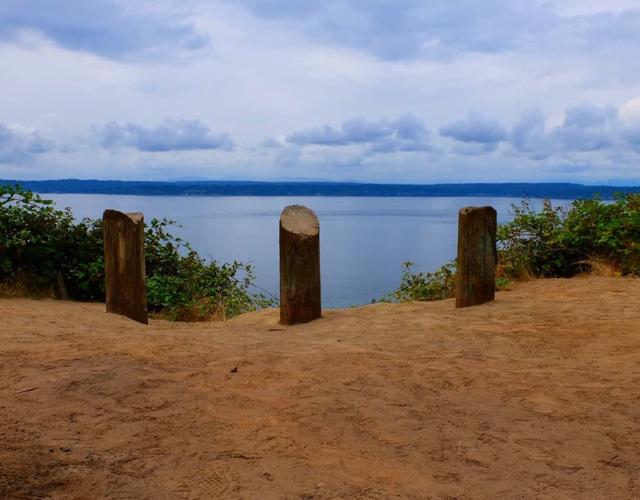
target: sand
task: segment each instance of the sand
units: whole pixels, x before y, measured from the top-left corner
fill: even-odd
[[[592,277],[567,280],[541,280],[517,285],[513,291],[499,293],[496,303],[455,311],[452,301],[395,305],[384,304],[325,313],[323,318],[310,324],[286,328],[279,326],[275,309],[245,315],[224,323],[176,324],[155,320],[147,327],[104,312],[104,305],[5,298],[0,306],[0,498],[289,498],[293,499],[362,498],[640,498],[640,280]]]

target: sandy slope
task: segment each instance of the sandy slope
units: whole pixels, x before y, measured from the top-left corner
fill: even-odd
[[[590,278],[531,282],[499,295],[495,304],[455,311],[452,302],[372,306],[358,309],[326,312],[325,318],[305,326],[281,328],[275,310],[247,315],[225,323],[181,324],[153,321],[148,328],[103,312],[103,305],[21,300],[0,300],[0,497],[123,498],[640,498],[640,279]]]

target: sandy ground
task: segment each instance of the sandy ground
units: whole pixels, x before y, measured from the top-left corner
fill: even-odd
[[[0,300],[0,497],[31,498],[329,498],[640,498],[640,280],[608,278],[534,281],[498,295],[496,303],[455,311],[452,301],[377,306],[326,312],[322,320],[291,328],[279,327],[275,310],[246,315],[225,323],[182,324],[154,321],[147,327],[104,312],[104,305],[15,299]]]

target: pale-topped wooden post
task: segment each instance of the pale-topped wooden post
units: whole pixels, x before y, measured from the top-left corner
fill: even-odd
[[[488,206],[484,207],[466,207],[459,211],[456,283],[456,308],[478,305],[495,299],[495,279],[497,259],[496,239],[497,221],[497,213],[493,207]]]
[[[301,205],[295,205],[284,208],[280,220],[279,240],[280,256],[280,322],[288,325],[307,322],[319,318],[321,314],[320,257],[319,232],[319,221],[313,211]]]
[[[147,303],[147,297],[145,275],[144,236],[144,221],[142,213],[124,213],[113,210],[105,210],[103,217],[104,256],[107,312],[121,314],[144,324],[148,324]]]

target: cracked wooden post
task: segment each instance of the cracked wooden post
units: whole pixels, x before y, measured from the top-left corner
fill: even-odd
[[[483,207],[466,207],[459,211],[456,283],[456,309],[480,304],[495,300],[495,278],[497,259],[496,239],[497,219],[497,213],[493,207],[487,206]]]
[[[320,253],[319,238],[319,221],[313,211],[301,205],[293,205],[285,208],[282,213],[280,220],[279,240],[280,256],[280,320],[282,324],[292,324],[308,322],[321,317]]]
[[[141,323],[148,324],[147,305],[147,297],[145,277],[144,232],[144,221],[142,213],[124,213],[114,210],[106,210],[103,215],[103,230],[106,297],[106,306],[107,312],[123,315]]]

